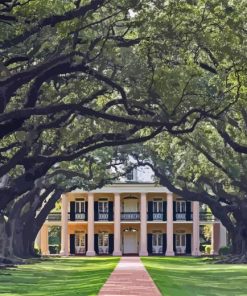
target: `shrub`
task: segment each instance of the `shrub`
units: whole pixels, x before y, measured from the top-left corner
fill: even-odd
[[[222,255],[220,256],[225,255],[226,255],[230,254],[231,248],[228,246],[224,246],[220,248],[219,251],[219,255]]]
[[[206,245],[205,248],[205,252],[208,254],[212,253],[211,252],[211,245]]]
[[[204,254],[205,250],[205,245],[200,244],[200,252],[203,252]]]
[[[51,245],[50,244],[49,249],[50,254],[59,254],[60,250],[60,246],[58,245]]]

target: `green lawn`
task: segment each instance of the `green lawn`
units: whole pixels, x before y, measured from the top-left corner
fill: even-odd
[[[101,257],[87,258],[73,257],[75,258],[58,259],[60,258],[49,259],[39,263],[20,266],[14,269],[0,270],[0,296],[18,296],[22,295],[43,296],[55,296],[96,295],[118,262],[120,258],[108,257]]]
[[[162,293],[162,295],[169,296],[247,296],[247,265],[231,265],[213,264],[207,263],[200,258],[180,257],[169,258],[167,257],[150,257],[141,259],[156,284]]]

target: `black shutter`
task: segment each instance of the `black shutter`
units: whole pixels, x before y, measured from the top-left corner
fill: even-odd
[[[167,202],[165,201],[163,201],[163,221],[166,221],[167,219]]]
[[[190,221],[191,219],[191,202],[187,201],[186,204],[186,221]]]
[[[176,221],[176,201],[173,201],[173,221]]]
[[[111,200],[108,204],[109,208],[108,219],[108,221],[113,221],[113,203]]]
[[[94,234],[94,249],[97,255],[99,253],[98,244],[98,234]]]
[[[109,254],[112,254],[114,249],[114,235],[113,234],[109,234]]]
[[[70,221],[75,221],[75,202],[70,202]]]
[[[163,233],[163,248],[162,252],[165,256],[167,245],[167,238],[166,233]]]
[[[173,248],[175,254],[176,252],[176,234],[173,234]]]
[[[88,234],[85,234],[85,250],[87,253],[88,247]]]
[[[94,202],[94,221],[98,221],[98,202]]]
[[[88,202],[85,202],[85,221],[89,220],[88,219]]]
[[[147,244],[148,254],[152,254],[152,234],[147,234]]]
[[[153,221],[153,203],[154,202],[150,201],[148,203],[148,221]]]
[[[186,234],[186,254],[191,254],[191,234]]]
[[[70,254],[75,254],[75,234],[70,234]]]

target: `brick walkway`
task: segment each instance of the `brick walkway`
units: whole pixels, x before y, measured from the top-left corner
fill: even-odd
[[[161,296],[161,294],[151,278],[147,272],[144,266],[139,257],[122,257],[120,261],[117,266],[101,289],[98,295],[101,296],[115,295],[138,296]]]

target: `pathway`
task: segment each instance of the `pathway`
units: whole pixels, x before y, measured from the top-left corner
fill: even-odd
[[[101,296],[115,295],[138,296],[161,296],[160,292],[149,275],[139,257],[122,257],[120,261],[117,266],[101,289],[98,295]]]

